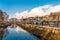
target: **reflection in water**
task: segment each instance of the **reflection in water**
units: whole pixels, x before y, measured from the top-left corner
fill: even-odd
[[[14,28],[10,28],[8,27],[7,29],[9,33],[10,34],[6,34],[8,35],[2,39],[5,40],[36,40],[38,39],[34,36],[30,34],[21,28],[19,27]]]

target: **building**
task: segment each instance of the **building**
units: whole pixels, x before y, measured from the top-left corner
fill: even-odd
[[[16,22],[18,20],[15,18],[11,18],[10,17],[9,22]]]
[[[50,25],[54,26],[54,25],[58,27],[60,24],[60,12],[54,12],[49,15],[43,17]]]

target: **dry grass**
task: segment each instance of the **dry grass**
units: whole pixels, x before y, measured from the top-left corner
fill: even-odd
[[[60,28],[48,27],[44,27],[36,26],[29,24],[18,24],[19,26],[31,33],[37,36],[42,40],[60,40]]]

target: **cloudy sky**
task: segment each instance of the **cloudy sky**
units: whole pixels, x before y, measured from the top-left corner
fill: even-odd
[[[27,17],[34,16],[38,15],[37,16],[47,15],[46,14],[48,15],[51,11],[52,12],[60,11],[60,0],[0,0],[0,9],[4,11],[8,14],[9,14],[10,18],[11,17],[21,18],[22,16]]]

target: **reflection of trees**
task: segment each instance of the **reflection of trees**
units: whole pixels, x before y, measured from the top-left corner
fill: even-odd
[[[2,10],[0,10],[0,40],[2,40],[3,37],[3,35],[5,31],[5,29],[7,26],[4,26],[5,25],[8,18],[8,16],[6,12],[3,12]],[[3,26],[2,26],[3,25]]]

